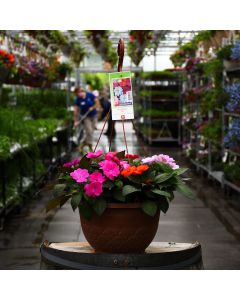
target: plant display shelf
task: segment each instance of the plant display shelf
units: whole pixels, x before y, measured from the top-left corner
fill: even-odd
[[[48,149],[48,155],[44,154],[38,158],[33,155],[30,157],[32,166],[31,167],[31,173],[27,174],[23,174],[24,165],[23,167],[22,155],[31,149],[32,145],[25,145],[22,147],[17,143],[11,147],[11,157],[0,160],[1,170],[0,183],[1,181],[0,194],[0,228],[3,228],[5,220],[12,211],[17,208],[19,209],[24,202],[23,200],[25,193],[33,195],[36,193],[37,189],[49,176],[64,159],[69,155],[68,148],[67,133],[69,126],[58,128],[53,136],[49,136],[44,140],[38,141],[38,148],[44,150]],[[7,167],[11,161],[15,163],[17,175],[15,184],[16,186],[16,194],[7,197],[6,191],[9,183],[9,179],[7,173]],[[39,159],[48,167],[40,174],[36,174],[36,165],[37,159]]]
[[[195,102],[191,102],[187,101],[186,97],[186,93],[194,88],[198,88],[202,87],[202,77],[197,74],[192,74],[187,76],[187,80],[185,83],[185,89],[182,95],[182,106],[183,110],[182,113],[183,117],[185,112],[190,113],[195,114],[196,124],[200,124],[204,120],[208,122],[213,120],[213,112],[215,111],[219,113],[219,117],[222,121],[224,110],[219,108],[215,108],[204,115],[201,114],[200,108],[201,102],[201,98],[196,97]],[[197,171],[202,170],[206,172],[209,179],[211,178],[219,182],[223,188],[224,182],[224,176],[222,171],[218,171],[213,169],[213,157],[214,153],[212,151],[213,147],[217,146],[220,149],[219,156],[223,150],[223,143],[221,142],[214,141],[211,139],[207,139],[207,146],[203,150],[207,151],[206,164],[201,163],[197,158],[191,158],[190,160],[192,164],[196,167]],[[200,132],[198,125],[196,129],[190,128],[183,124],[182,129],[183,142],[189,144],[191,149],[195,151],[198,156],[202,148],[201,141],[204,137]]]
[[[150,111],[155,110],[157,113],[157,110],[161,111],[166,112],[166,116],[162,116],[156,117],[146,116],[142,115],[140,111],[136,111],[135,127],[137,128],[137,132],[147,143],[151,144],[154,142],[177,142],[179,145],[181,141],[180,130],[180,117],[168,117],[166,111],[169,110],[169,112],[176,111],[176,114],[180,115],[181,108],[179,96],[166,97],[164,94],[164,91],[171,92],[175,91],[178,96],[179,93],[180,81],[178,77],[171,79],[167,78],[157,79],[146,78],[140,80],[140,89],[141,87],[140,95],[137,99],[137,106],[139,106],[141,111]],[[157,95],[155,91],[159,89],[163,91],[163,95]],[[143,96],[141,96],[141,92],[143,92]],[[144,131],[143,128],[143,124],[144,126]]]
[[[223,138],[225,134],[225,130],[228,126],[229,120],[233,118],[240,118],[240,113],[229,112],[223,107],[214,107],[208,114],[207,120],[211,122],[214,111],[219,113],[219,119],[221,122],[221,129],[222,135],[221,142],[218,143],[209,139],[207,148],[208,152],[207,159],[207,164],[202,164],[196,159],[191,158],[190,160],[192,164],[196,167],[197,171],[202,170],[207,173],[207,177],[215,180],[220,183],[223,189],[227,187],[233,190],[238,193],[240,193],[240,187],[226,179],[225,175],[223,170],[213,170],[213,166],[212,161],[213,157],[212,148],[217,144],[219,150],[218,155],[223,159],[226,154],[227,153],[238,160],[240,156],[240,153],[228,148],[224,146]],[[196,153],[199,153],[201,136],[199,129],[191,129],[183,124],[182,129],[183,141],[187,142],[188,141],[193,149],[195,149]],[[195,112],[196,116],[197,124],[201,121],[203,117],[200,111],[201,98],[197,98],[195,103],[188,103],[184,97],[185,93],[183,93],[183,99],[182,104],[183,110],[182,114],[184,115],[184,110]],[[186,85],[188,87],[185,92],[192,89],[200,86],[201,78],[199,75],[193,74],[191,75],[195,77],[193,80],[189,75],[188,80],[193,81],[189,84],[188,82]],[[224,74],[228,75],[229,70],[225,70]],[[224,81],[223,86],[224,88]]]

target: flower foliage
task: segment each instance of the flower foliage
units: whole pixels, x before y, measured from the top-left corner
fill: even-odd
[[[193,197],[192,191],[187,186],[181,176],[187,169],[182,169],[176,164],[175,160],[167,155],[161,154],[150,157],[142,158],[135,154],[129,154],[125,155],[125,151],[119,152],[109,152],[105,154],[100,150],[87,154],[79,160],[75,160],[63,165],[60,176],[54,190],[55,198],[48,203],[47,210],[51,209],[59,205],[62,206],[69,198],[74,211],[77,207],[86,218],[90,218],[93,213],[100,215],[105,211],[108,203],[131,202],[140,202],[144,212],[152,216],[160,209],[165,213],[168,210],[170,201],[174,198],[174,191],[177,190],[189,197]]]

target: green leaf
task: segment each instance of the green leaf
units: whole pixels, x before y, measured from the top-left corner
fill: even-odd
[[[149,198],[151,198],[155,199],[159,198],[157,194],[152,193],[151,190],[145,190],[143,191],[145,195]]]
[[[118,190],[114,190],[113,196],[114,198],[115,199],[119,201],[124,202],[126,200],[124,196],[123,195],[122,189],[116,189]]]
[[[174,170],[174,174],[176,174],[178,176],[183,174],[189,169],[187,168],[181,168]]]
[[[158,184],[166,181],[171,178],[174,174],[175,173],[164,173],[166,174],[161,174],[155,177],[155,183],[159,183]]]
[[[151,169],[152,168],[155,170],[165,173],[172,173],[173,171],[173,169],[169,166],[165,164],[161,163],[154,163],[151,165]]]
[[[141,190],[131,185],[126,185],[124,186],[122,192],[123,190],[123,196],[125,197],[130,194],[137,192],[138,192]]]
[[[168,211],[169,207],[169,203],[168,199],[164,198],[160,198],[162,199],[159,201],[159,204],[160,210],[164,212],[165,213]]]
[[[83,169],[87,169],[87,171],[90,167],[90,159],[85,156],[88,154],[84,155],[81,159],[79,163],[79,167]]]
[[[107,201],[105,199],[101,198],[97,198],[95,204],[93,206],[94,211],[100,216],[101,216],[106,209],[107,207]]]
[[[151,192],[160,196],[163,196],[168,198],[171,197],[171,194],[165,191],[163,191],[158,189],[154,189],[152,190],[151,191]]]
[[[63,195],[60,196],[50,200],[47,204],[46,207],[46,212],[48,212],[48,211],[57,207],[59,207],[65,204],[68,199],[69,199],[70,195],[69,196]]]
[[[123,187],[123,182],[120,180],[116,180],[114,183],[116,187],[121,188]]]
[[[53,190],[56,184],[54,183],[50,184],[49,184],[43,187],[40,191],[41,192],[52,190]]]
[[[125,157],[125,150],[123,151],[121,151],[117,153],[116,154],[115,156],[119,159],[124,159]]]
[[[141,184],[142,183],[142,179],[140,175],[135,175],[137,176],[128,176],[129,181],[130,181],[137,184]]]
[[[65,187],[66,189],[66,184],[57,184],[54,186],[53,193],[55,197],[57,197],[61,195],[64,191]]]
[[[196,195],[192,190],[192,189],[188,187],[185,183],[180,180],[178,180],[178,183],[176,189],[178,191],[188,198],[194,200],[196,199]]]
[[[104,182],[103,185],[104,188],[111,189],[115,186],[113,182],[109,180],[108,180]]]
[[[147,214],[151,216],[154,216],[156,214],[158,207],[156,203],[156,202],[149,200],[145,201],[142,204],[142,210]]]
[[[93,212],[92,208],[91,207],[88,203],[80,203],[79,208],[79,210],[81,214],[85,219],[90,220],[92,216]]]
[[[82,195],[83,197],[82,193],[76,193],[78,194],[74,194],[71,199],[71,205],[74,212],[75,210],[79,205],[82,199]]]

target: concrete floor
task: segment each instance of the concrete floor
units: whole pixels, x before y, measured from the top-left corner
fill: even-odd
[[[198,241],[201,243],[203,252],[203,261],[205,269],[240,269],[240,213],[229,204],[219,186],[196,174],[188,163],[181,154],[180,148],[165,148],[157,146],[146,149],[152,154],[157,153],[166,153],[172,155],[181,165],[190,167],[189,175],[192,177],[191,185],[196,191],[199,197],[195,201],[191,201],[176,193],[176,197],[166,215],[161,214],[159,226],[155,241],[182,242],[191,242]],[[39,269],[40,257],[39,246],[43,240],[59,242],[85,240],[80,227],[78,213],[73,213],[69,204],[60,209],[45,214],[45,205],[50,196],[48,192],[43,192],[41,197],[30,202],[28,206],[19,214],[14,216],[6,223],[4,231],[0,232],[0,269]],[[142,153],[142,146],[140,146],[130,124],[126,124],[127,138],[129,153]],[[124,141],[121,124],[117,124],[117,129],[118,133],[112,145],[116,150],[124,150]],[[99,148],[108,151],[108,141],[106,136],[102,136]],[[98,130],[96,137],[100,134]],[[78,155],[73,152],[73,156]]]

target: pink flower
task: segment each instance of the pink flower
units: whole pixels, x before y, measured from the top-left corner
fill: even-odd
[[[70,168],[75,165],[79,163],[81,161],[78,159],[76,159],[70,162],[66,162],[68,163],[63,164],[63,167]]]
[[[106,160],[109,160],[115,162],[116,164],[120,164],[120,159],[119,161],[118,157],[116,157],[117,152],[108,152],[105,157]]]
[[[150,164],[155,162],[159,162],[170,166],[173,169],[178,169],[179,167],[179,165],[177,165],[174,159],[167,155],[161,154],[159,155],[155,155],[151,157],[149,157],[142,159],[142,163],[145,164]]]
[[[102,183],[98,182],[91,182],[93,183],[86,184],[84,187],[85,192],[88,197],[95,197],[100,196],[103,191]]]
[[[73,172],[70,173],[70,175],[76,182],[81,183],[86,182],[89,176],[89,174],[88,170],[79,168],[77,169]]]
[[[120,173],[120,171],[118,165],[110,160],[105,160],[99,163],[100,167],[100,169],[102,169],[105,176],[109,178],[110,180],[114,180],[114,177],[117,177]]]
[[[100,172],[95,172],[90,175],[90,180],[92,183],[95,182],[103,183],[106,179],[105,178]]]
[[[121,168],[125,170],[126,168],[130,167],[130,163],[129,165],[126,161],[120,161],[120,166],[123,167]]]
[[[95,152],[90,152],[87,154],[87,158],[92,158],[90,159],[96,158],[102,155],[103,153],[103,151],[102,150],[98,150]]]

